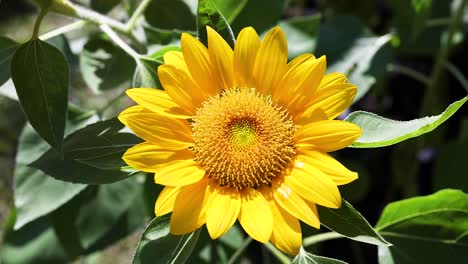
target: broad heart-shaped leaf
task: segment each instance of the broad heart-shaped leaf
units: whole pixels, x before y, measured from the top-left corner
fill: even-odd
[[[68,85],[69,79],[68,64],[65,57],[58,49],[51,45],[38,39],[34,39],[19,47],[16,51],[11,62],[11,76],[24,111],[32,126],[38,133],[43,138],[61,155],[67,110],[68,100]]]
[[[80,54],[80,70],[87,85],[96,93],[98,93],[102,90],[106,90],[119,87],[129,81],[133,73],[135,66],[135,60],[125,52],[116,46],[102,35],[94,35],[88,40]]]
[[[389,204],[384,210],[377,224],[376,228],[382,236],[394,245],[388,248],[379,248],[379,262],[404,264],[428,263],[465,263],[468,258],[468,195],[458,190],[446,189],[431,195],[407,199]]]
[[[346,264],[346,262],[339,260],[331,258],[319,256],[306,252],[302,247],[298,255],[293,259],[292,264]]]
[[[372,34],[357,18],[348,16],[338,16],[320,25],[315,56],[327,55],[327,72],[338,72],[345,73],[348,77],[348,82],[355,84],[358,90],[355,100],[356,101],[363,97],[380,76],[384,76],[386,64],[390,62],[391,56],[389,47],[385,45],[392,38],[389,34],[379,37]]]
[[[134,256],[132,264],[173,263],[184,263],[190,256],[198,240],[200,231],[199,229],[189,234],[179,236],[171,235],[169,232],[169,216],[167,215],[153,219],[145,230],[139,243]]]
[[[321,15],[313,15],[315,16],[296,17],[286,20],[280,21],[278,25],[283,29],[286,35],[288,42],[288,56],[290,60],[302,54],[307,53],[311,53],[315,50],[317,38],[320,23]]]
[[[67,202],[87,187],[86,185],[69,183],[57,180],[37,169],[26,166],[39,157],[45,151],[49,148],[48,144],[42,139],[32,127],[28,125],[24,128],[19,140],[19,142],[16,159],[16,165],[14,179],[14,201],[17,216],[14,228],[18,229],[22,227],[26,224],[38,218],[51,212]]]
[[[451,104],[444,112],[439,115],[421,118],[408,121],[397,121],[385,118],[372,113],[361,111],[357,111],[350,114],[345,120],[360,126],[363,132],[360,138],[353,143],[351,147],[362,148],[370,148],[381,147],[395,144],[410,138],[416,137],[432,131],[453,115],[468,99],[468,96]]]
[[[125,164],[120,157],[127,149],[142,141],[133,134],[118,132],[124,127],[116,118],[98,122],[81,129],[66,137],[64,144],[64,159],[60,159],[57,154],[50,150],[45,153],[30,165],[41,170],[51,176],[57,179],[69,182],[91,184],[102,184],[115,182],[129,177],[132,174],[120,170]]]
[[[342,235],[354,240],[371,244],[383,246],[389,246],[390,244],[376,232],[363,216],[349,203],[343,199],[341,208],[337,209],[332,209],[324,207],[318,207],[321,224],[334,231]]]
[[[18,44],[14,41],[8,38],[1,36],[0,37],[0,86],[2,86],[10,77],[10,63],[13,55],[15,51],[18,47]]]
[[[196,31],[196,19],[190,8],[187,3],[182,0],[158,0],[156,1],[152,1],[147,8],[144,14],[144,16],[149,25],[159,29],[185,31]]]
[[[210,26],[212,28],[221,35],[232,48],[234,47],[235,43],[235,37],[231,28],[228,22],[221,12],[218,9],[212,0],[198,0],[197,19],[197,23],[198,37],[202,43],[204,43],[207,47],[207,35],[206,26]]]
[[[248,0],[213,0],[213,2],[226,19],[228,23],[232,23],[245,6],[247,4]]]

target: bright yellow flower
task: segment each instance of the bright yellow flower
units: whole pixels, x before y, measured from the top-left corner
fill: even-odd
[[[277,27],[268,32],[262,42],[253,28],[245,28],[239,34],[234,50],[212,29],[208,27],[208,49],[189,33],[181,36],[182,52],[172,51],[164,55],[165,65],[158,67],[158,74],[165,91],[147,88],[130,89],[126,92],[138,105],[128,108],[119,115],[119,119],[146,141],[129,149],[123,157],[127,164],[139,170],[155,173],[155,183],[166,186],[157,199],[154,212],[159,216],[172,212],[170,223],[171,233],[180,234],[191,232],[205,224],[211,237],[215,239],[226,233],[237,219],[251,237],[260,242],[270,241],[281,250],[292,255],[297,254],[302,243],[301,230],[299,220],[318,229],[320,225],[316,204],[337,209],[341,204],[341,197],[337,187],[357,179],[357,174],[347,169],[326,153],[347,147],[362,134],[360,128],[345,121],[333,120],[350,105],[356,93],[356,87],[346,82],[346,77],[339,73],[324,74],[326,66],[325,56],[316,59],[312,54],[304,54],[287,63],[287,43],[283,31]]]

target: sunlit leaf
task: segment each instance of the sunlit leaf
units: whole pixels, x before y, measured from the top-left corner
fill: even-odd
[[[199,234],[200,233],[199,229],[191,233],[180,236],[171,235],[169,232],[169,216],[166,215],[153,219],[145,230],[139,243],[132,264],[151,264],[156,262],[161,263],[184,263],[190,256],[198,240]]]
[[[234,47],[235,41],[235,37],[231,28],[228,22],[221,12],[218,9],[212,0],[198,0],[197,19],[197,23],[198,37],[207,47],[207,35],[206,26],[210,26],[212,28],[222,36],[231,47]]]
[[[376,226],[376,228],[383,237],[394,245],[391,247],[379,247],[379,263],[396,263],[400,264],[413,263],[442,263],[448,260],[452,263],[464,263],[468,257],[468,195],[460,191],[447,189],[428,196],[417,197],[391,203],[385,208]]]
[[[248,0],[213,0],[213,2],[221,13],[226,19],[228,23],[232,23],[234,20],[242,10],[246,4],[247,4]]]
[[[61,155],[67,110],[68,98],[68,83],[69,79],[68,64],[63,54],[55,47],[47,43],[37,39],[33,39],[19,47],[16,51],[11,63],[11,76],[24,111],[29,121],[38,134],[43,138]]]
[[[306,252],[302,247],[298,255],[293,259],[292,263],[295,264],[346,264],[346,262],[339,260],[331,258],[319,256]]]
[[[360,213],[354,208],[347,201],[343,200],[342,203],[341,208],[336,209],[332,209],[324,207],[318,207],[321,223],[328,228],[342,235],[354,240],[375,245],[388,246],[390,245],[385,239],[381,237]]]
[[[363,148],[370,148],[381,147],[395,144],[410,138],[416,137],[432,131],[453,115],[468,99],[468,96],[451,104],[444,112],[439,115],[421,118],[408,121],[397,121],[382,117],[372,113],[361,111],[357,111],[350,114],[345,120],[360,126],[363,132],[361,137],[352,144],[352,147]]]

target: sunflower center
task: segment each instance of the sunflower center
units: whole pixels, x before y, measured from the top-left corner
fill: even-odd
[[[209,98],[197,111],[192,123],[194,142],[193,151],[196,157],[196,161],[203,167],[209,177],[217,181],[220,186],[226,186],[235,188],[239,190],[246,188],[258,188],[264,185],[269,185],[274,178],[282,174],[287,169],[294,157],[295,153],[293,138],[295,127],[288,113],[271,102],[271,98],[257,94],[254,89],[241,88],[227,90],[216,96]]]

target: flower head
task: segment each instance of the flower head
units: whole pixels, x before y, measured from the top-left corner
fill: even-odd
[[[244,28],[239,34],[234,50],[212,29],[208,27],[208,49],[190,34],[183,34],[181,40],[182,52],[170,51],[164,55],[165,64],[158,68],[158,74],[165,91],[147,88],[132,88],[126,92],[138,105],[128,108],[119,115],[119,119],[146,141],[129,149],[123,157],[127,164],[142,171],[155,172],[155,182],[166,186],[160,194],[155,205],[155,213],[159,216],[172,212],[170,226],[172,234],[184,234],[195,230],[205,224],[211,237],[215,239],[227,232],[237,219],[251,237],[261,242],[270,241],[287,254],[297,254],[302,243],[300,221],[316,228],[320,226],[316,205],[337,208],[341,206],[341,197],[337,186],[349,183],[357,178],[357,174],[347,169],[326,153],[346,147],[361,135],[360,128],[346,121],[333,120],[350,105],[356,93],[356,87],[346,82],[346,77],[339,73],[325,74],[326,62],[325,57],[316,58],[311,54],[304,54],[287,63],[287,44],[283,31],[278,27],[271,29],[262,42],[253,28]]]

